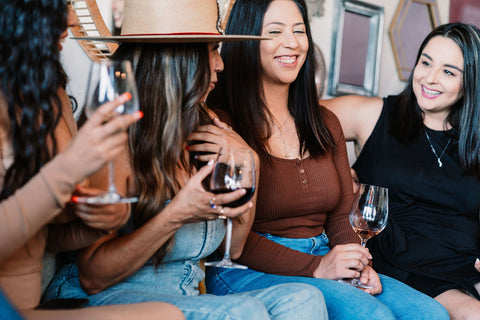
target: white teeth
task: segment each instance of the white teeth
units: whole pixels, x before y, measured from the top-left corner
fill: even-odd
[[[296,61],[296,57],[276,57],[275,60],[281,62],[279,63],[287,64],[291,64],[295,62]]]
[[[422,86],[424,92],[430,95],[439,95],[441,92],[435,90],[431,90],[427,88],[424,86]]]

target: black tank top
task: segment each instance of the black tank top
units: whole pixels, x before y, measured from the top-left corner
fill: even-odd
[[[472,285],[480,280],[480,273],[474,269],[475,258],[480,257],[480,225],[479,220],[480,198],[480,182],[475,175],[467,175],[461,165],[458,156],[458,147],[453,129],[448,131],[437,131],[424,127],[437,154],[435,156],[424,131],[407,145],[402,142],[389,133],[389,126],[392,121],[401,121],[394,118],[393,112],[398,102],[398,96],[390,96],[384,99],[383,109],[374,129],[353,167],[362,182],[389,187],[389,220],[387,226],[383,232],[369,241],[369,247],[374,258],[373,265],[378,272],[395,277],[432,296],[436,296],[446,290],[460,286],[479,297]],[[438,157],[449,144],[441,158],[442,166],[438,167]]]

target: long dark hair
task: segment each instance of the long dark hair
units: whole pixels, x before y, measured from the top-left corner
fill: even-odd
[[[139,198],[133,217],[134,227],[139,228],[162,210],[166,201],[173,198],[181,188],[177,173],[180,167],[191,174],[192,170],[185,157],[184,146],[187,137],[198,128],[200,116],[200,104],[207,92],[210,81],[210,71],[207,43],[194,44],[122,44],[112,58],[116,60],[130,60],[135,70],[139,94],[140,108],[146,116],[130,128],[130,147],[135,185]],[[169,251],[173,243],[173,237],[163,245],[152,257],[157,267]]]
[[[269,161],[271,158],[267,151],[265,142],[271,136],[271,129],[269,125],[270,114],[264,102],[261,78],[260,50],[258,41],[244,41],[240,42],[223,42],[221,53],[224,63],[224,72],[220,73],[217,88],[210,94],[208,102],[211,107],[221,107],[230,113],[235,129],[245,140],[265,160]],[[288,107],[295,120],[300,146],[301,155],[308,151],[313,158],[324,154],[335,142],[326,126],[323,114],[323,109],[319,107],[319,100],[315,82],[315,68],[314,47],[309,24],[306,3],[302,0],[291,0],[298,6],[305,24],[309,47],[305,61],[296,79],[289,87]],[[234,5],[230,14],[226,28],[226,34],[236,34],[261,35],[262,27],[265,13],[273,0],[237,0]]]
[[[6,131],[13,147],[14,161],[7,171],[1,192],[0,199],[5,199],[26,183],[56,153],[56,145],[54,137],[54,130],[58,123],[61,113],[61,104],[57,91],[60,86],[64,87],[66,80],[59,58],[58,42],[67,25],[67,5],[65,0],[0,0],[0,97],[6,104],[6,110],[1,110]]]
[[[417,64],[425,47],[432,38],[439,36],[451,39],[458,45],[462,52],[464,60],[463,84],[464,95],[451,109],[446,121],[451,124],[457,134],[458,147],[461,164],[470,172],[480,176],[480,63],[480,31],[478,27],[462,23],[448,23],[440,26],[433,30],[423,41],[418,52],[415,64]],[[406,87],[400,95],[400,102],[398,107],[395,111],[395,118],[403,120],[392,122],[390,129],[392,134],[405,143],[409,143],[423,132],[423,115],[413,91],[413,71],[410,76]]]

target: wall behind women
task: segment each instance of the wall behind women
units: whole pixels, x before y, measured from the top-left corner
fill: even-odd
[[[379,86],[378,95],[382,97],[400,92],[404,87],[406,83],[399,79],[396,67],[393,50],[391,44],[388,34],[388,30],[393,19],[398,5],[405,0],[368,0],[362,2],[370,3],[384,8],[384,25],[381,57]],[[335,7],[340,0],[325,0],[324,7],[324,15],[321,17],[314,17],[311,22],[312,32],[314,40],[323,52],[327,68],[329,70],[331,63],[331,59],[330,55],[332,44],[332,35],[333,29],[336,23],[335,11]],[[447,23],[449,15],[450,0],[437,0],[438,8],[440,19],[440,24]]]
[[[379,96],[384,96],[400,92],[406,84],[399,79],[395,64],[394,55],[388,34],[388,29],[394,16],[396,10],[399,3],[407,0],[367,0],[362,2],[373,4],[384,8],[384,24],[381,61],[380,69]],[[75,40],[67,39],[62,54],[62,60],[70,80],[67,91],[77,99],[80,107],[83,105],[90,61]],[[323,53],[328,71],[331,63],[331,59],[330,55],[332,43],[332,34],[334,26],[336,22],[335,11],[335,7],[340,0],[323,0],[323,14],[321,17],[314,16],[311,21],[312,33],[315,42],[320,48]],[[440,19],[440,23],[444,23],[448,22],[450,4],[450,0],[437,0],[438,8]],[[222,10],[229,0],[218,0],[220,6]],[[309,0],[309,2],[322,1],[322,0]]]

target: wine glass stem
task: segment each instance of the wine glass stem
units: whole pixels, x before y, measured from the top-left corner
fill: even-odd
[[[113,162],[112,160],[108,162],[108,177],[109,181],[108,192],[111,194],[117,193],[117,189],[115,184],[114,167],[114,160]]]
[[[367,239],[361,239],[361,245],[364,247],[366,247]]]
[[[231,244],[232,228],[233,224],[231,219],[227,217],[226,239],[225,242],[225,247],[224,260],[230,260],[230,252]]]

